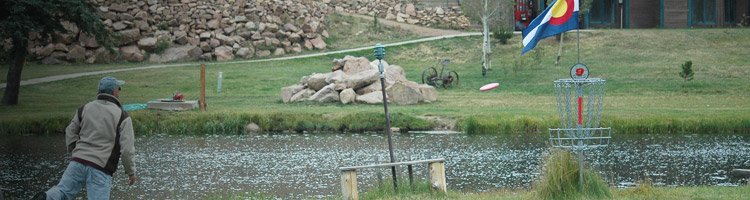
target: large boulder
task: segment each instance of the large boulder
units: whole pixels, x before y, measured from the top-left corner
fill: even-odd
[[[289,41],[293,42],[294,43],[299,43],[302,39],[302,38],[299,34],[295,33],[291,33],[289,37]]]
[[[416,16],[416,10],[414,5],[410,3],[408,4],[406,4],[405,11],[406,14],[413,17]]]
[[[338,92],[333,88],[335,88],[335,84],[331,84],[324,87],[318,91],[313,95],[310,98],[311,101],[326,102],[336,102],[340,101]]]
[[[234,59],[233,51],[232,47],[226,46],[222,46],[215,49],[214,48],[214,53],[216,56],[217,61],[226,61]]]
[[[72,45],[69,49],[69,50],[66,56],[66,60],[73,62],[80,60],[84,60],[85,58],[86,49],[84,47],[77,45]]]
[[[143,38],[138,41],[138,47],[148,52],[154,52],[156,49],[156,45],[157,39],[154,37],[146,37],[148,38]]]
[[[370,69],[372,70],[365,71],[355,74],[353,74],[349,76],[344,79],[344,84],[345,84],[349,87],[356,90],[369,85],[375,82],[379,79],[379,74],[378,70],[374,69]]]
[[[323,41],[321,37],[316,37],[315,39],[311,40],[312,45],[317,49],[321,50],[325,50],[327,46],[327,44]]]
[[[81,32],[83,33],[79,34],[79,40],[83,45],[84,47],[95,48],[99,47],[98,43],[94,37],[91,37],[86,33]]]
[[[127,45],[129,46],[124,46],[120,48],[120,54],[122,58],[122,59],[133,62],[139,62],[143,61],[144,57],[141,53],[137,45]]]
[[[379,104],[383,102],[382,92],[371,92],[363,95],[359,95],[355,97],[355,101],[361,103],[375,104]],[[389,96],[387,95],[386,95],[387,97]]]
[[[398,82],[386,88],[386,92],[389,98],[389,101],[398,104],[402,105],[406,105],[415,104],[423,100],[422,95],[419,91],[412,88],[403,83]]]
[[[188,43],[187,32],[183,31],[175,31],[174,34],[174,42],[180,45],[184,45]]]
[[[285,103],[290,102],[290,101],[292,97],[293,96],[298,93],[304,89],[304,86],[300,85],[294,85],[286,87],[285,87],[281,89],[281,91],[282,101]]]
[[[336,71],[329,73],[327,73],[328,76],[326,77],[325,82],[329,84],[334,83],[342,83],[347,75],[343,71],[339,70],[336,70]]]
[[[353,89],[349,88],[347,89],[342,90],[339,95],[341,103],[346,104],[351,103],[355,101],[356,94]]]
[[[290,102],[302,101],[307,100],[314,94],[315,94],[315,91],[310,89],[304,89],[295,94],[290,98]]]
[[[435,88],[432,86],[425,84],[421,84],[415,87],[421,94],[423,98],[422,97],[422,102],[431,102],[436,101],[438,97],[436,88]]]
[[[220,27],[220,21],[216,19],[214,19],[207,22],[207,24],[208,28],[213,29],[219,29]]]
[[[386,79],[389,83],[402,82],[406,82],[408,81],[406,77],[405,72],[403,68],[397,65],[389,65],[389,67],[385,68]]]
[[[51,55],[55,50],[55,44],[51,43],[48,44],[40,50],[37,52],[38,56],[45,57]]]
[[[295,25],[291,23],[288,23],[284,25],[284,29],[287,31],[292,32],[298,32],[299,30]]]
[[[269,56],[271,55],[271,51],[269,50],[257,50],[256,52],[256,56],[261,57]]]
[[[95,58],[94,62],[99,63],[109,63],[113,62],[117,59],[117,55],[103,47],[99,47],[95,52]]]
[[[361,95],[376,91],[380,91],[382,90],[381,83],[378,81],[375,82],[367,86],[356,90],[357,95]]]
[[[360,58],[357,58],[345,60],[345,62],[343,70],[345,73],[350,75],[355,74],[373,69],[370,64],[370,62],[367,58],[363,57],[358,57]]]
[[[246,59],[252,57],[253,53],[249,48],[243,47],[238,50],[236,54],[240,57]]]
[[[326,74],[314,73],[312,75],[304,77],[301,81],[301,82],[304,86],[306,84],[308,88],[309,88],[313,90],[318,91],[320,90],[327,85],[326,78],[330,75]]]
[[[199,47],[191,45],[187,45],[183,46],[179,46],[173,47],[167,49],[161,54],[152,54],[149,61],[154,62],[184,62],[195,61],[199,60],[203,52]]]
[[[248,135],[257,135],[259,134],[261,130],[260,128],[257,124],[253,123],[250,123],[246,125],[245,129],[245,133]]]
[[[118,32],[120,33],[122,37],[120,39],[120,45],[125,45],[130,43],[136,41],[140,40],[141,35],[140,34],[140,30],[136,28],[137,29],[130,29]]]

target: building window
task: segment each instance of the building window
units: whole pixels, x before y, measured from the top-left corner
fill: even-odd
[[[594,0],[589,11],[589,23],[596,25],[612,25],[616,23],[616,5],[615,0]]]
[[[716,0],[692,0],[692,18],[693,24],[716,24]]]
[[[736,11],[736,0],[724,0],[724,10],[725,8],[724,17],[724,23],[727,24],[731,24],[735,23]]]

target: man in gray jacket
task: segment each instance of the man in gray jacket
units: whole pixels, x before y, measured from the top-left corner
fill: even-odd
[[[82,106],[78,109],[70,124],[66,127],[66,143],[68,151],[73,156],[58,185],[45,192],[38,193],[33,199],[73,199],[85,185],[88,199],[109,199],[112,182],[112,176],[115,172],[121,157],[125,171],[129,176],[129,185],[133,185],[136,180],[136,176],[134,140],[134,133],[131,119],[123,109],[119,99],[121,87],[125,82],[108,76],[99,80],[97,99]]]

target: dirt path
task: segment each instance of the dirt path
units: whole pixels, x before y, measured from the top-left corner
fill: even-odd
[[[397,27],[410,31],[418,35],[423,36],[437,36],[452,35],[459,34],[464,32],[456,30],[452,30],[438,29],[409,24],[407,23],[400,23],[395,21],[379,18],[378,21],[383,24],[388,26]],[[350,13],[337,12],[346,16],[350,16],[368,20],[373,20],[373,16],[368,16]]]

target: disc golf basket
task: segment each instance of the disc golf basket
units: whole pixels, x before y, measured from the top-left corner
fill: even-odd
[[[604,128],[599,126],[601,110],[601,106],[605,92],[606,80],[595,78],[588,79],[588,68],[584,65],[579,63],[573,66],[571,70],[571,79],[559,79],[554,82],[557,105],[561,128],[549,129],[549,139],[552,147],[569,149],[578,153],[578,159],[581,172],[581,182],[583,182],[583,151],[589,149],[606,146],[608,145],[611,138],[611,127]]]
[[[432,66],[426,67],[422,74],[422,83],[437,87],[441,87],[445,88],[458,86],[459,82],[459,77],[457,72],[451,70],[444,74],[444,70],[446,65],[450,64],[450,59],[446,59],[439,62],[440,65],[442,66],[439,75],[435,67]]]

